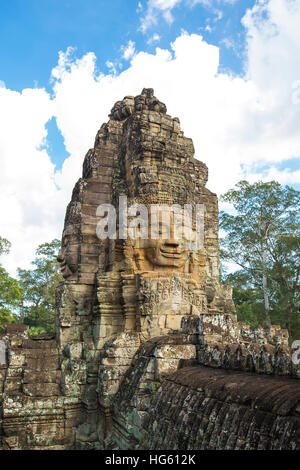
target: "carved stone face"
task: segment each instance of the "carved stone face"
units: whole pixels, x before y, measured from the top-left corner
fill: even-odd
[[[171,270],[181,270],[186,264],[188,260],[190,251],[187,245],[187,238],[184,236],[180,237],[176,236],[177,231],[174,228],[174,219],[173,214],[171,214],[170,223],[160,222],[157,237],[153,237],[153,234],[151,230],[151,221],[149,221],[149,239],[139,239],[137,244],[135,246],[139,248],[147,262],[154,267]]]
[[[78,270],[79,256],[78,248],[79,250],[78,237],[75,230],[73,225],[68,225],[65,229],[62,236],[62,244],[57,259],[61,265],[61,272],[64,278],[67,279],[75,278],[75,274],[76,274]]]
[[[155,266],[167,266],[175,268],[179,268],[183,266],[186,262],[188,257],[188,250],[186,249],[182,240],[177,240],[174,238],[170,238],[168,239],[159,239],[155,240],[151,239],[147,240],[145,250],[146,258]]]

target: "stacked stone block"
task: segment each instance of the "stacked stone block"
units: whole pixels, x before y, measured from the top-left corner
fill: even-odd
[[[76,183],[66,213],[59,259],[64,279],[57,291],[56,331],[52,334],[27,338],[27,327],[11,324],[0,339],[0,447],[4,449],[291,449],[299,449],[299,365],[292,361],[286,331],[278,327],[252,329],[247,325],[237,322],[231,288],[219,283],[218,208],[217,196],[205,187],[208,177],[207,165],[195,159],[193,141],[183,135],[179,120],[168,115],[166,106],[155,97],[152,89],[144,89],[140,95],[126,97],[112,108],[109,121],[102,125],[96,136],[94,147],[88,151],[83,163],[82,178]],[[102,240],[97,237],[98,209],[99,204],[113,204],[118,212],[119,196],[126,196],[128,204],[144,204],[148,209],[154,204],[204,206],[204,245],[194,252],[173,235],[167,240],[120,237],[121,224],[118,218],[115,240]],[[195,216],[189,224],[195,229]]]

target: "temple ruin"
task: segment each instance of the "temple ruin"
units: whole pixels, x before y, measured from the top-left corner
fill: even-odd
[[[300,366],[293,362],[287,332],[274,324],[270,329],[252,328],[237,321],[231,287],[219,283],[218,208],[217,196],[206,188],[208,170],[205,164],[194,158],[193,141],[183,135],[178,118],[168,115],[166,106],[155,97],[152,89],[144,89],[138,97],[127,96],[113,106],[108,122],[102,125],[96,136],[94,148],[89,150],[84,160],[82,176],[75,186],[66,213],[59,260],[64,278],[57,291],[56,331],[52,334],[38,335],[29,339],[25,325],[8,325],[0,340],[0,448],[5,449],[251,449],[300,449]],[[161,205],[204,205],[204,244],[197,250],[190,250],[171,234],[169,239],[119,238],[119,225],[115,239],[100,239],[97,235],[97,208],[102,204],[110,204],[117,208],[120,196],[126,196],[128,204]]]

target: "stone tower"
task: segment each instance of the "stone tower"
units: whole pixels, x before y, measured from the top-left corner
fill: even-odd
[[[299,448],[300,400],[299,367],[292,362],[286,331],[274,326],[269,330],[250,327],[237,321],[230,287],[219,283],[218,205],[217,196],[206,188],[208,173],[206,165],[195,158],[192,140],[184,136],[177,118],[169,116],[165,105],[155,97],[152,89],[145,89],[136,97],[127,96],[113,106],[108,123],[102,125],[96,136],[94,148],[89,150],[84,160],[82,178],[76,183],[66,214],[59,259],[64,279],[57,292],[56,334],[27,339],[25,327],[9,327],[0,344],[6,358],[0,366],[0,392],[2,396],[1,432],[3,448],[119,449],[278,448]],[[184,234],[175,236],[175,214],[170,216],[170,231],[167,237],[152,237],[153,219],[147,219],[147,236],[122,235],[120,200],[126,198],[128,207],[151,209],[157,206],[168,208],[190,206],[194,215],[198,205],[203,207],[203,244],[192,249]],[[98,206],[116,209],[115,237],[99,238],[97,228],[105,216]],[[194,216],[189,220],[191,240],[195,233],[196,220]],[[131,220],[132,212],[125,215]]]

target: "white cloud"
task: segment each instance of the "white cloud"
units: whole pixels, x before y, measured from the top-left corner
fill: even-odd
[[[0,88],[0,121],[1,133],[0,144],[1,166],[0,180],[1,190],[0,206],[1,220],[1,235],[9,239],[12,243],[12,253],[4,259],[7,268],[13,273],[16,266],[29,266],[28,253],[33,254],[37,245],[57,235],[62,212],[59,208],[60,191],[56,188],[54,180],[54,167],[46,150],[40,147],[45,142],[46,132],[45,125],[53,113],[53,105],[48,94],[42,89],[25,89],[20,93],[4,88]]]
[[[164,18],[169,24],[173,22],[173,17],[171,12],[174,8],[176,6],[182,2],[182,0],[148,0],[147,5],[146,13],[141,19],[141,28],[142,32],[146,32],[148,28],[157,23],[158,15],[162,14]]]
[[[111,61],[106,61],[105,65],[106,65],[109,70],[111,74],[116,75],[117,73],[117,68],[115,63]]]
[[[268,181],[274,180],[284,185],[291,185],[295,184],[300,183],[300,169],[294,170],[289,169],[291,168],[286,168],[283,170],[279,170],[275,167],[271,165],[265,172],[251,173],[249,174],[248,179],[250,183],[254,183],[254,182],[259,180],[267,182]]]
[[[122,46],[121,48],[122,54],[123,52],[122,57],[126,60],[128,60],[132,58],[135,52],[135,43],[131,40],[129,40],[126,46]]]
[[[216,13],[216,17],[214,18],[214,22],[220,21],[223,17],[223,12],[221,10],[217,9],[215,10],[214,11],[215,15]]]
[[[148,0],[147,2],[146,11],[144,15],[141,19],[141,31],[145,33],[148,29],[154,25],[156,25],[160,14],[162,15],[166,22],[170,24],[175,20],[172,14],[173,9],[180,4],[192,8],[199,4],[205,7],[213,10],[216,15],[215,21],[219,21],[223,16],[223,12],[220,10],[215,8],[215,5],[221,5],[222,3],[233,4],[238,0]],[[143,8],[138,8],[137,13],[141,12]]]
[[[153,36],[152,36],[147,40],[147,44],[150,45],[151,45],[155,42],[159,42],[161,38],[160,37],[157,33],[154,33]]]
[[[175,7],[181,0],[152,0],[148,1],[148,3],[151,7],[159,9],[165,11],[165,10],[169,10]]]
[[[121,73],[99,73],[96,68],[96,56],[91,52],[77,60],[72,49],[60,54],[58,64],[52,72],[54,94],[52,98],[43,89],[29,89],[19,93],[0,87],[0,111],[1,199],[0,206],[2,217],[1,234],[13,242],[12,253],[2,261],[10,271],[16,266],[27,267],[37,245],[61,233],[65,208],[76,180],[80,176],[84,155],[93,145],[96,132],[107,117],[114,102],[126,95],[136,95],[145,87],[153,87],[158,98],[168,105],[168,113],[181,119],[181,126],[187,136],[193,139],[197,158],[207,163],[209,170],[208,187],[219,194],[227,190],[246,175],[251,181],[273,178],[288,184],[300,183],[300,170],[291,168],[290,159],[300,156],[300,105],[293,100],[294,85],[300,78],[300,63],[296,59],[300,44],[300,1],[272,0],[261,2],[247,12],[244,22],[247,32],[248,57],[245,78],[219,72],[219,48],[206,43],[200,35],[183,33],[174,41],[169,50],[157,48],[155,53],[138,52],[132,57],[129,67]],[[55,115],[69,155],[60,171],[56,171],[45,149],[40,148],[46,138],[46,122]]]
[[[216,4],[219,5],[223,3],[226,4],[233,4],[237,2],[239,0],[187,0],[187,4],[193,7],[194,6],[199,3],[207,7],[214,7]]]
[[[261,111],[248,122],[255,127],[254,118],[259,131],[258,135],[260,148],[264,159],[270,161],[279,161],[288,155],[292,156],[299,156],[299,141],[296,130],[299,126],[300,114],[300,106],[293,103],[293,98],[296,91],[293,87],[296,81],[300,79],[300,63],[296,59],[300,44],[300,0],[271,0],[267,2],[261,2],[248,11],[243,21],[248,33],[248,57],[246,75],[257,87]]]
[[[227,50],[231,49],[233,52],[237,57],[241,57],[241,56],[243,52],[243,45],[238,42],[237,42],[230,38],[223,38],[220,42],[220,44],[223,44]]]
[[[221,44],[225,44],[223,45],[228,49],[234,49],[234,43],[231,39],[227,38],[223,38],[220,42]]]
[[[95,131],[108,112],[113,102],[124,95],[139,93],[144,86],[154,87],[156,95],[169,106],[169,113],[180,116],[185,133],[193,138],[197,157],[205,161],[210,169],[210,187],[220,193],[233,185],[244,175],[241,166],[242,162],[249,173],[258,171],[253,163],[274,164],[300,155],[300,138],[298,130],[300,107],[292,104],[292,85],[300,76],[300,66],[294,59],[300,44],[299,27],[300,14],[295,1],[293,11],[286,0],[273,0],[268,3],[264,2],[248,11],[244,21],[248,34],[248,46],[249,54],[246,78],[233,77],[228,74],[218,72],[219,52],[217,47],[206,44],[200,36],[183,34],[172,44],[172,51],[157,48],[155,54],[136,53],[128,69],[116,76],[94,75],[93,64],[87,73],[85,86],[77,77],[86,60],[74,62],[74,69],[68,72],[68,81],[77,82],[77,90],[62,107],[68,109],[78,101],[70,98],[74,94],[82,96],[86,109],[81,113],[78,108],[71,111],[72,116],[91,116],[87,123],[74,127],[77,137],[80,129],[88,128],[91,142]],[[60,96],[66,99],[68,82],[66,76],[57,87]],[[299,182],[298,173],[286,170],[281,173],[286,175],[286,181]],[[176,2],[162,2],[151,4],[162,9],[174,7]],[[95,102],[94,95],[103,106],[95,112],[88,112]],[[284,68],[277,58],[278,51],[284,51]],[[270,35],[271,23],[276,23],[277,35]],[[80,137],[80,142],[85,142],[84,137]],[[268,11],[260,12],[268,6]]]

